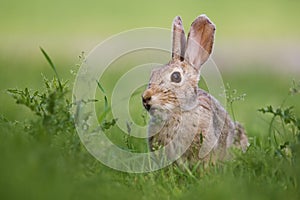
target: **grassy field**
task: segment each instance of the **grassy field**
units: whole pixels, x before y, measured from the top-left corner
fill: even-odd
[[[68,111],[70,105],[65,101],[70,99],[67,86],[61,91],[55,79],[45,80],[51,88],[40,90],[41,102],[38,95],[33,98],[26,95],[26,90],[14,92],[19,103],[27,105],[27,111],[37,114],[28,120],[7,120],[3,115],[0,119],[1,134],[0,139],[1,168],[0,173],[0,193],[1,199],[96,199],[158,199],[221,199],[299,199],[300,163],[299,157],[300,149],[299,137],[300,133],[299,111],[300,85],[296,82],[293,96],[288,95],[291,81],[287,79],[269,78],[267,82],[265,76],[252,74],[224,75],[233,88],[238,89],[239,93],[247,93],[246,101],[234,103],[235,116],[245,125],[250,139],[251,145],[246,153],[235,152],[236,156],[233,160],[220,163],[205,170],[201,166],[190,171],[184,171],[174,165],[155,172],[143,174],[131,174],[115,171],[103,165],[89,154],[81,143],[74,128],[73,117]],[[106,132],[115,136],[111,139],[122,148],[128,146],[122,133],[113,128]],[[281,109],[272,125],[271,122],[272,113],[263,114],[258,112],[258,108],[272,105]],[[130,140],[130,148],[138,149],[141,141]],[[291,104],[295,107],[294,113],[284,112]],[[39,105],[46,110],[45,114],[38,109]],[[280,105],[287,96],[289,97],[282,107]],[[132,114],[140,117],[141,113],[138,112]],[[44,84],[41,79],[40,84]]]
[[[74,76],[80,62],[79,56],[82,51],[88,51],[109,36],[132,28],[152,26],[170,28],[170,23],[176,14],[182,16],[186,27],[198,14],[205,13],[212,18],[217,27],[217,44],[228,41],[267,41],[282,42],[286,41],[299,42],[300,27],[296,25],[300,15],[298,11],[300,1],[273,0],[244,2],[235,0],[223,1],[200,1],[188,0],[184,2],[164,1],[98,1],[93,0],[83,1],[35,1],[31,0],[22,2],[17,0],[7,1],[0,0],[0,22],[1,26],[0,39],[0,159],[0,199],[259,199],[300,199],[300,74],[289,71],[287,66],[268,66],[255,60],[250,64],[233,66],[230,70],[222,69],[222,63],[218,63],[222,74],[223,82],[228,84],[240,94],[246,94],[245,101],[234,102],[233,108],[236,119],[245,126],[251,144],[246,154],[233,150],[235,158],[204,169],[200,166],[196,170],[185,171],[173,165],[155,172],[140,174],[134,174],[119,172],[105,166],[90,155],[82,144],[75,130],[72,116],[69,112]],[[146,148],[144,141],[127,137],[114,125],[107,133],[116,144],[124,148],[128,147],[142,151]],[[59,88],[54,73],[40,51],[38,46],[43,46],[52,58],[62,80],[69,80],[62,92]],[[140,123],[143,110],[139,95],[135,95],[131,102],[131,115]],[[101,83],[107,91],[109,100],[115,77],[115,71],[110,71]],[[32,96],[34,91],[44,95],[34,97],[36,102],[29,100],[24,88],[29,88]],[[97,97],[100,101],[96,103],[100,116],[103,108],[103,94],[99,91]],[[122,62],[115,67],[120,69],[129,63]],[[258,49],[256,53],[264,54],[267,49]],[[12,97],[11,93],[20,93],[15,96],[20,104]],[[52,86],[49,90],[45,87],[45,81]],[[9,93],[7,89],[18,88]],[[47,111],[41,113],[40,107]],[[238,55],[241,61],[244,55]],[[200,85],[204,87],[205,83],[201,81]],[[264,113],[259,108],[265,108]],[[279,58],[269,57],[274,60]]]

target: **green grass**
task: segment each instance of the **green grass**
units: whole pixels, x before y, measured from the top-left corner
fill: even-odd
[[[289,97],[280,111],[293,104],[295,114],[283,112],[283,114],[276,117],[273,124],[269,123],[273,114],[257,112],[259,108],[269,105],[279,107],[288,94],[291,81],[281,80],[274,76],[265,77],[252,74],[240,75],[225,75],[225,81],[230,82],[232,88],[237,88],[238,92],[247,94],[245,101],[233,102],[236,118],[244,124],[250,138],[251,145],[245,154],[234,150],[235,158],[204,169],[200,167],[193,171],[185,171],[173,165],[158,171],[144,174],[130,174],[116,171],[103,165],[89,154],[81,143],[74,128],[73,117],[68,111],[70,107],[70,84],[63,81],[59,82],[55,77],[49,80],[45,77],[42,89],[38,92],[31,90],[10,90],[11,94],[16,98],[18,103],[25,105],[36,114],[30,120],[8,120],[0,116],[0,155],[1,159],[0,172],[0,199],[130,199],[272,199],[298,199],[300,195],[300,161],[299,157],[300,153],[299,133],[300,129],[299,114],[299,94]],[[114,127],[107,130],[107,134],[112,134],[117,145],[126,147],[128,143],[121,132]],[[140,140],[130,140],[130,147],[139,148]],[[103,99],[103,91],[99,90],[98,100]],[[141,113],[137,110],[131,114],[140,117]],[[137,104],[138,99],[132,98],[132,103]],[[109,87],[105,88],[105,92],[109,94]],[[53,64],[52,68],[59,70]],[[104,101],[97,102],[103,105]],[[285,119],[289,119],[290,123],[286,122]],[[101,85],[108,85],[112,82]]]

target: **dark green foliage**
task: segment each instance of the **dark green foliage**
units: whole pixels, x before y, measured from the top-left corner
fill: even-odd
[[[54,134],[59,134],[62,132],[70,132],[74,130],[73,119],[69,111],[71,106],[68,95],[69,91],[68,87],[67,82],[61,82],[55,66],[50,58],[46,52],[41,48],[41,52],[42,52],[55,74],[56,78],[49,80],[44,76],[44,81],[45,89],[43,92],[35,91],[33,92],[26,88],[24,90],[14,89],[8,89],[8,91],[13,97],[16,101],[17,104],[21,104],[27,107],[37,115],[41,118],[43,124],[49,133]]]
[[[38,119],[28,122],[24,125],[26,131],[37,139],[41,139],[50,140],[53,145],[63,149],[70,153],[74,153],[80,149],[81,144],[78,136],[75,131],[74,119],[70,112],[70,109],[72,105],[70,101],[69,89],[67,81],[63,82],[59,79],[55,66],[44,50],[40,49],[46,58],[56,75],[56,77],[50,80],[43,76],[45,89],[41,92],[37,91],[32,91],[26,87],[24,90],[16,89],[7,89],[8,93],[15,99],[17,104],[24,105],[37,115]]]
[[[293,112],[293,106],[292,106],[285,108],[279,108],[275,109],[271,106],[267,106],[266,108],[262,108],[257,111],[259,111],[265,114],[266,113],[272,114],[274,118],[275,117],[279,117],[282,121],[283,119],[284,124],[288,125],[289,124],[293,124],[299,131],[300,129],[299,122],[299,118],[298,120]]]
[[[264,108],[259,109],[258,111],[264,114],[269,114],[272,116],[271,120],[269,124],[269,136],[270,142],[274,142],[273,146],[274,146],[276,155],[282,157],[291,162],[294,162],[295,157],[300,155],[297,155],[300,144],[300,119],[295,115],[293,106],[284,107],[285,99],[281,105],[281,106],[275,109],[273,106],[268,106]],[[292,96],[296,94],[300,91],[295,82],[294,81],[289,94]]]
[[[49,80],[44,76],[45,91],[41,92],[37,91],[32,92],[27,87],[23,90],[15,89],[9,89],[8,91],[15,99],[17,104],[21,104],[26,106],[42,119],[43,125],[47,126],[51,130],[48,130],[54,134],[57,134],[62,131],[65,131],[65,129],[73,129],[73,120],[69,111],[71,105],[69,99],[67,95],[69,91],[67,86],[67,82],[63,83],[60,87],[56,78]]]

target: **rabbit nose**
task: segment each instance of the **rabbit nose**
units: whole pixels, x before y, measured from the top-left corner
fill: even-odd
[[[147,111],[149,111],[151,107],[150,100],[151,102],[151,94],[148,92],[146,90],[142,96],[143,105]]]

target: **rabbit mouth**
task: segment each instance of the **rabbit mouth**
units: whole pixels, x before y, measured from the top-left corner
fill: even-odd
[[[143,103],[144,108],[149,112],[151,108],[151,106],[152,105],[148,104]]]
[[[145,109],[149,112],[149,110],[150,110],[152,106],[149,102],[149,100],[143,98],[143,105]]]

